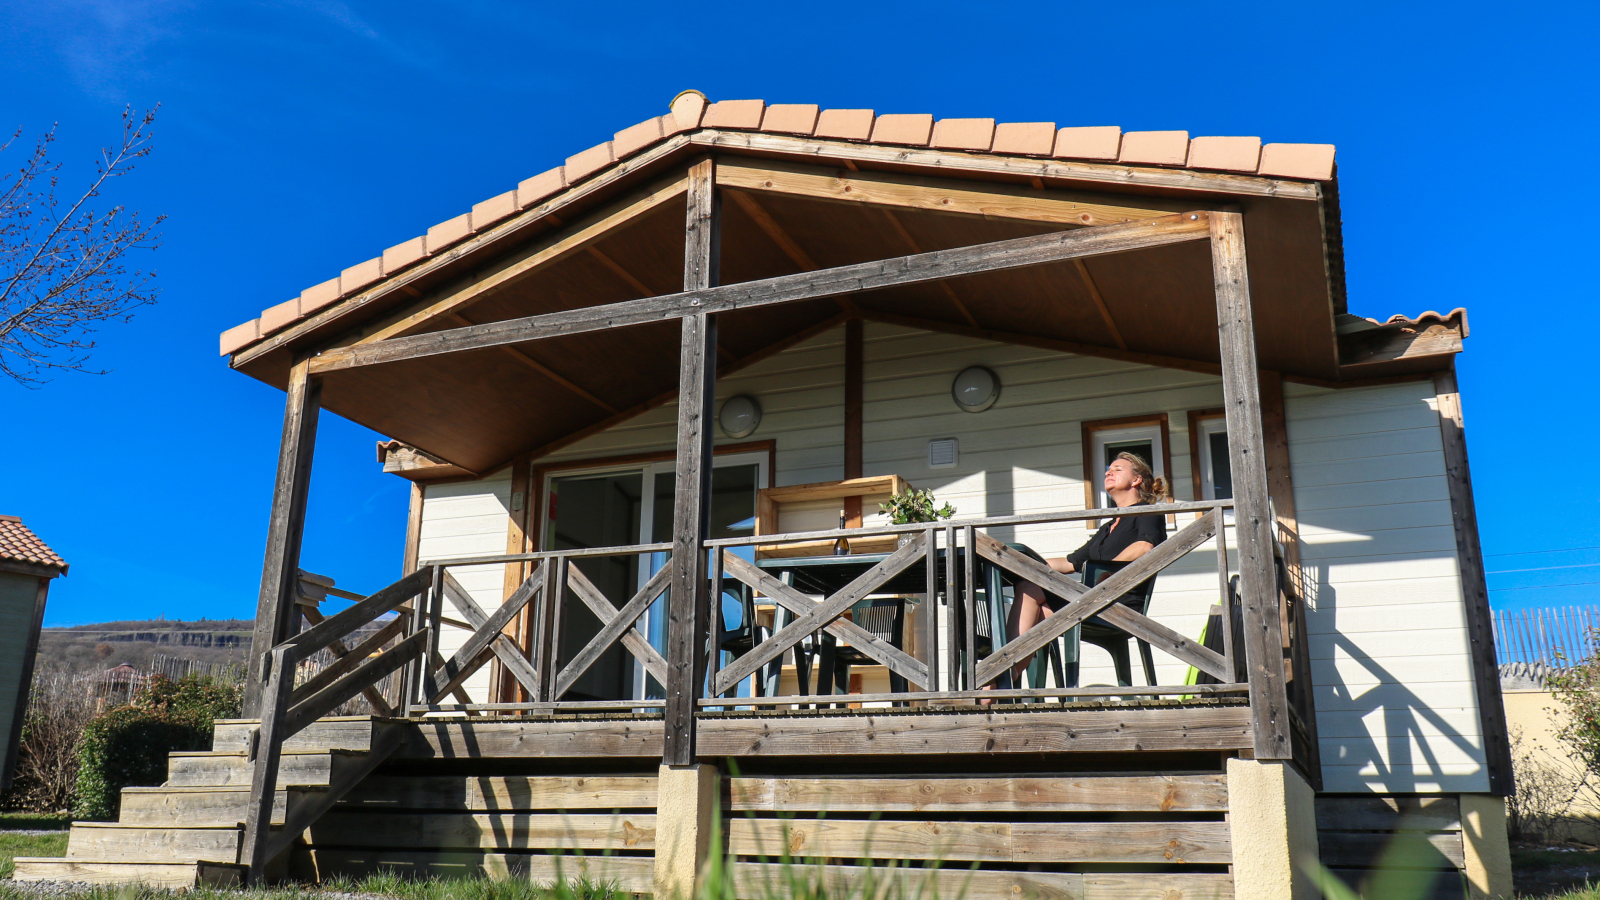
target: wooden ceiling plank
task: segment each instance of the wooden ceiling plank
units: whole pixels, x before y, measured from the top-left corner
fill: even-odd
[[[364,329],[333,345],[339,347],[369,344],[406,334],[447,313],[460,310],[494,290],[502,288],[531,274],[538,269],[578,251],[632,220],[680,196],[684,192],[685,179],[680,176],[624,199],[590,216],[570,231],[542,242],[529,252],[503,264],[492,272],[471,277],[422,305],[409,308]]]
[[[804,271],[814,271],[821,268],[799,244],[783,229],[763,206],[749,192],[734,190],[727,193],[787,257]],[[842,311],[859,316],[859,311],[853,301],[848,298],[835,298]]]
[[[644,402],[526,453],[520,453],[506,462],[526,458],[536,461],[541,458],[674,400],[679,392],[674,389]],[[852,316],[847,313],[840,313],[810,327],[794,332],[782,339],[736,360],[719,367],[717,374],[719,379],[755,364],[842,324]]]
[[[892,209],[885,208],[880,211],[912,251],[919,254],[924,252],[920,244],[910,233]],[[946,281],[938,281],[938,285],[946,294],[956,307],[968,324],[977,327],[978,323],[955,288]]]
[[[989,183],[874,172],[842,173],[839,169],[778,162],[724,161],[718,171],[719,186],[735,189],[796,195],[820,200],[991,218],[1010,218],[1080,227],[1089,227],[1130,222],[1172,214],[1177,210],[1092,202],[1028,188]]]
[[[643,297],[655,296],[660,292],[651,288],[645,284],[610,256],[594,246],[590,246],[586,248],[588,254],[636,290]]]
[[[617,413],[617,408],[551,369],[515,347],[503,346],[502,349],[520,362],[610,413]],[[466,326],[478,324],[458,313],[452,313],[446,317]]]
[[[1084,261],[1076,258],[1073,263],[1111,335],[1118,348],[1124,351],[1128,350],[1128,346]]]
[[[902,167],[915,166],[945,172],[1008,176],[1023,180],[1033,177],[1059,182],[1088,182],[1120,187],[1132,186],[1220,194],[1244,195],[1314,201],[1323,196],[1320,183],[1245,175],[1130,166],[1113,163],[1096,163],[1051,159],[1007,157],[910,147],[863,144],[775,134],[703,130],[689,136],[689,142],[697,146],[814,158],[856,170],[861,163]]]
[[[659,297],[570,310],[323,351],[311,360],[313,371],[319,373],[654,322],[690,315],[731,311],[931,281],[1208,239],[1209,213],[1198,211],[1136,223],[1065,231],[752,281]]]
[[[1031,335],[966,326],[934,320],[870,311],[863,313],[867,320],[930,331],[1081,355],[1098,357],[1220,376],[1221,370],[1218,363],[1130,351],[1040,337]]]

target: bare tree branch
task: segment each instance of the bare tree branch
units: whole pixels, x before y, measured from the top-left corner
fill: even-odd
[[[49,380],[41,376],[51,368],[105,375],[85,366],[96,342],[88,338],[103,321],[128,322],[138,307],[156,303],[158,292],[151,284],[155,273],[128,269],[123,259],[130,250],[156,250],[161,237],[152,230],[166,218],[161,215],[148,224],[119,204],[100,214],[89,206],[110,180],[131,173],[137,161],[150,153],[155,108],[136,117],[129,106],[122,114],[123,133],[120,148],[102,150],[92,184],[63,209],[58,197],[60,164],[49,161],[49,149],[55,138],[54,127],[37,141],[34,151],[15,172],[0,176],[0,374],[26,387],[37,387]],[[4,152],[21,134],[20,130],[0,148]]]

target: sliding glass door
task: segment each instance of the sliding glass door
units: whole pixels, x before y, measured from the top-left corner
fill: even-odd
[[[575,549],[637,543],[671,542],[675,483],[675,462],[668,460],[659,463],[551,476],[545,494],[551,498],[544,532],[546,549]],[[715,458],[710,515],[711,537],[747,536],[754,532],[757,490],[767,484],[768,455],[763,453],[721,455]],[[569,692],[569,699],[631,699],[664,697],[664,689],[619,645],[613,646]],[[619,607],[670,560],[670,553],[661,552],[639,557],[606,557],[573,561]],[[565,665],[601,627],[598,619],[580,602],[569,596],[563,611],[562,637],[558,665]],[[637,623],[652,645],[665,654],[666,598],[664,594]],[[737,608],[726,608],[725,615],[730,624],[737,624],[741,613]],[[740,548],[740,555],[751,559],[750,548]]]

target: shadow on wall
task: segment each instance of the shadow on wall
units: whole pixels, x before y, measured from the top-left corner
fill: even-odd
[[[1314,681],[1326,791],[1371,790],[1387,793],[1440,790],[1486,791],[1487,776],[1481,737],[1475,728],[1466,735],[1436,708],[1440,704],[1424,699],[1398,675],[1361,645],[1362,634],[1345,634],[1339,629],[1340,609],[1337,588],[1327,583],[1327,567],[1303,562],[1305,596],[1311,629]],[[1438,632],[1416,631],[1416,641],[1443,640],[1462,641],[1461,656],[1438,656],[1439,665],[1461,668],[1460,704],[1449,709],[1466,709],[1474,723],[1478,722],[1476,700],[1462,630],[1441,623]],[[1366,677],[1351,679],[1348,664],[1316,667],[1316,661],[1333,662],[1337,656],[1347,657]],[[1361,784],[1352,784],[1348,775],[1328,771],[1333,767],[1354,770]],[[1465,759],[1443,760],[1440,751],[1452,747]],[[1394,661],[1414,658],[1392,653]],[[1381,634],[1392,640],[1395,631]]]

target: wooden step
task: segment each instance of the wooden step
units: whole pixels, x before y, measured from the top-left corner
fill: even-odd
[[[323,717],[284,741],[284,752],[310,752],[334,750],[362,751],[371,750],[375,736],[388,721],[369,716]],[[217,752],[248,753],[253,733],[260,722],[252,718],[216,721],[212,749]]]
[[[100,860],[151,863],[194,863],[202,861],[236,861],[242,831],[239,826],[169,827],[132,826],[113,823],[78,822],[73,824],[69,837],[67,859]]]
[[[243,881],[243,868],[233,863],[204,862],[190,863],[132,862],[112,860],[60,858],[39,858],[17,857],[13,878],[19,882],[46,881],[73,881],[100,884],[141,884],[160,888],[181,889],[205,886],[226,887],[238,885]]]
[[[197,786],[132,787],[123,789],[118,824],[145,826],[177,826],[181,827],[235,825],[242,824],[250,797],[249,785],[227,787]],[[296,786],[278,789],[275,794],[272,824],[283,825],[287,811],[307,802],[308,795],[325,793],[325,786]]]
[[[170,752],[167,786],[248,787],[252,781],[253,763],[241,753],[209,751]],[[357,764],[366,753],[359,751],[334,750],[330,751],[299,751],[283,753],[279,767],[278,784],[286,786],[309,786],[326,785],[344,769]]]

